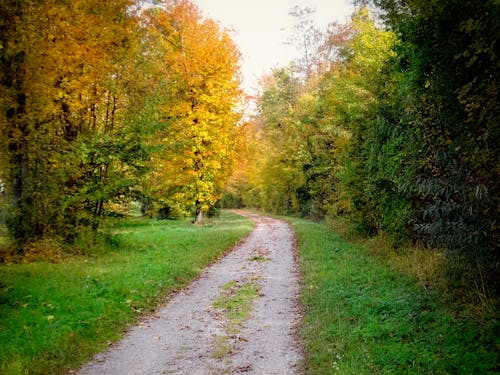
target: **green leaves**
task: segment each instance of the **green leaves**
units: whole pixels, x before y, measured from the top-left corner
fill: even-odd
[[[490,284],[491,290],[498,290],[497,271],[498,245],[494,239],[498,230],[493,224],[498,213],[498,169],[491,163],[498,158],[498,147],[491,146],[498,141],[497,124],[499,120],[498,106],[491,101],[497,96],[499,63],[491,54],[491,46],[495,43],[498,26],[493,19],[498,7],[492,1],[463,3],[445,1],[431,2],[424,0],[411,3],[411,12],[395,15],[389,2],[381,3],[399,34],[397,69],[392,75],[398,77],[399,88],[389,105],[390,111],[381,114],[396,129],[395,137],[411,142],[403,145],[401,157],[403,171],[402,178],[397,184],[408,194],[411,202],[410,210],[414,226],[412,237],[421,236],[426,243],[448,247],[449,268],[454,270],[454,282],[473,283],[475,278]],[[475,194],[485,189],[488,194]]]
[[[369,235],[386,231],[397,244],[415,242],[446,248],[453,284],[475,285],[488,282],[490,291],[498,290],[498,225],[500,182],[498,166],[500,143],[498,95],[500,66],[494,52],[498,34],[498,4],[492,1],[474,1],[464,4],[458,2],[418,0],[411,2],[376,1],[381,7],[390,30],[373,21],[365,8],[355,11],[350,24],[331,26],[324,48],[338,53],[308,56],[310,62],[329,56],[312,70],[313,64],[306,64],[303,71],[287,68],[277,69],[264,82],[264,90],[259,102],[258,134],[255,146],[262,157],[250,172],[259,175],[249,179],[247,204],[276,212],[300,214],[320,218],[326,215],[349,215],[357,229]],[[300,27],[309,27],[306,12],[298,15],[304,23]]]

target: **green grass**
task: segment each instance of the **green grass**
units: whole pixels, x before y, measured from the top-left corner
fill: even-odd
[[[40,263],[6,265],[0,266],[0,374],[61,374],[85,361],[93,354],[105,348],[110,342],[118,339],[128,324],[132,324],[138,316],[154,308],[165,295],[189,282],[208,264],[249,232],[252,226],[247,219],[228,213],[223,213],[221,218],[213,220],[203,226],[193,226],[187,221],[162,221],[139,219],[120,221],[103,229],[107,234],[106,246],[99,246],[88,250],[85,256],[73,256],[58,264]]]
[[[214,301],[213,306],[222,310],[227,320],[225,328],[228,334],[235,334],[239,332],[244,322],[250,317],[252,304],[255,299],[258,295],[260,288],[256,280],[249,281],[245,280],[244,282],[239,282],[239,283],[232,281],[223,286],[223,290],[220,296]]]
[[[260,256],[253,256],[247,260],[250,260],[248,261],[263,262],[268,261],[271,259],[266,257]]]
[[[225,319],[224,326],[225,335],[219,336],[215,336],[212,343],[212,358],[223,359],[234,350],[233,344],[230,339],[240,332],[244,322],[250,318],[253,301],[257,298],[260,290],[260,286],[257,282],[258,278],[251,278],[238,281],[231,281],[223,286],[220,295],[213,301],[213,306],[221,311]]]
[[[316,375],[337,373],[344,374],[489,374],[498,373],[498,354],[500,346],[499,326],[494,317],[481,323],[471,318],[455,316],[443,303],[439,295],[433,295],[418,287],[415,278],[394,271],[382,259],[372,256],[359,246],[349,243],[323,225],[299,219],[290,219],[296,230],[300,255],[303,288],[301,299],[304,309],[304,316],[301,328],[301,334],[306,356],[305,365],[307,373]]]

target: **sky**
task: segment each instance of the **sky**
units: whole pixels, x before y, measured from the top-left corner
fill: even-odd
[[[221,26],[234,30],[231,35],[242,53],[242,67],[243,89],[252,96],[258,92],[258,79],[268,73],[274,68],[288,65],[298,55],[294,46],[284,44],[291,34],[295,20],[289,13],[296,5],[303,7],[307,6],[316,9],[315,22],[321,28],[334,21],[341,22],[348,20],[353,8],[350,0],[192,0],[199,8],[203,15],[219,22]]]

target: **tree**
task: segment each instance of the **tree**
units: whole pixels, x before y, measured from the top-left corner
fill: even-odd
[[[262,95],[258,101],[259,119],[263,137],[260,142],[262,147],[261,155],[265,155],[262,172],[263,186],[264,190],[260,194],[260,205],[264,208],[281,213],[295,213],[300,211],[300,205],[298,199],[297,191],[303,184],[303,176],[300,163],[302,143],[301,125],[297,118],[298,102],[302,89],[302,85],[298,77],[294,74],[292,69],[275,69],[271,76],[267,77]]]
[[[293,69],[276,69],[264,83],[264,90],[259,102],[262,139],[259,143],[264,151],[265,161],[260,172],[265,180],[260,189],[260,203],[262,207],[280,212],[297,213],[316,218],[322,218],[326,213],[335,214],[351,212],[355,206],[361,207],[353,196],[365,197],[364,185],[354,180],[365,165],[365,156],[355,155],[356,150],[364,148],[363,139],[373,125],[376,113],[378,81],[385,59],[389,56],[393,35],[379,29],[369,17],[367,10],[363,8],[353,16],[352,22],[347,25],[331,25],[327,33],[321,35],[314,47],[308,50],[308,58],[315,62],[305,74],[295,73]],[[315,28],[312,24],[306,22],[302,27]],[[296,15],[304,18],[308,12]],[[358,169],[354,175],[349,171],[354,169]]]
[[[127,116],[131,81],[125,82],[122,70],[133,44],[137,25],[129,7],[131,2],[127,0],[115,0],[104,3],[96,0],[79,0],[71,2],[41,1],[4,1],[0,8],[2,21],[0,33],[1,47],[1,97],[2,151],[6,160],[4,175],[8,177],[11,200],[11,230],[20,245],[30,240],[50,236],[74,237],[78,227],[96,226],[105,202],[126,193],[131,184],[132,170],[138,166],[144,154],[141,150],[140,141],[127,130],[124,121]]]
[[[384,121],[393,125],[395,134],[412,140],[410,155],[414,178],[400,181],[405,190],[411,194],[415,231],[427,243],[443,246],[448,250],[449,270],[455,281],[466,280],[498,289],[498,229],[499,197],[498,152],[499,130],[498,87],[499,67],[496,44],[498,40],[498,18],[499,6],[493,1],[472,1],[468,2],[419,0],[410,2],[377,1],[384,11],[387,22],[399,35],[397,67],[400,87],[407,87],[396,98],[390,111],[391,117],[384,115]]]
[[[163,136],[163,150],[156,157],[160,168],[156,170],[156,178],[161,180],[161,186],[156,193],[166,207],[188,212],[193,208],[196,222],[200,221],[203,213],[215,204],[222,194],[222,190],[232,170],[236,156],[236,141],[238,137],[238,124],[240,116],[236,110],[240,100],[238,73],[239,52],[226,31],[221,30],[214,21],[202,18],[197,8],[188,1],[171,1],[163,4],[162,8],[153,9],[148,15],[152,32],[157,33],[163,52],[164,75],[169,87],[168,96],[163,110],[170,124]]]

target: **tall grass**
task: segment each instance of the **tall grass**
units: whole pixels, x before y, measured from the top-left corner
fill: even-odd
[[[302,300],[304,311],[301,333],[306,355],[306,373],[315,375],[336,373],[345,374],[488,374],[498,373],[498,350],[500,343],[498,322],[494,319],[481,322],[464,316],[458,317],[451,312],[441,296],[419,286],[416,277],[392,268],[386,261],[369,253],[365,248],[347,241],[324,225],[298,219],[291,219],[297,234],[302,276]]]
[[[226,213],[204,226],[192,226],[189,221],[162,221],[139,219],[119,221],[106,227],[101,245],[86,249],[85,254],[65,258],[60,264],[41,263],[0,265],[0,374],[61,374],[78,365],[119,338],[128,324],[132,324],[138,316],[151,310],[169,293],[183,286],[199,274],[202,269],[249,232],[252,226],[248,220],[232,214]]]

